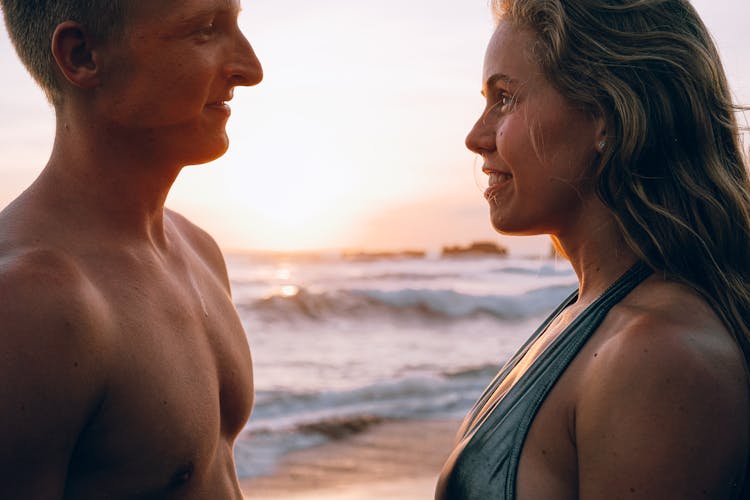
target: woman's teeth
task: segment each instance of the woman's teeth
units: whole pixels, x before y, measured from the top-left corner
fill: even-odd
[[[499,172],[492,172],[489,176],[489,180],[488,182],[490,187],[502,183],[511,179],[511,174]]]

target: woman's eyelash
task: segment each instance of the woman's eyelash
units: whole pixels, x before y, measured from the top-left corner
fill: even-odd
[[[515,102],[515,96],[505,91],[501,91],[496,94],[494,98],[494,102],[490,108],[488,112],[499,111],[503,111],[507,110],[507,107],[512,106]]]
[[[507,92],[500,92],[497,97],[496,99],[498,104],[502,106],[508,105],[512,104],[515,100],[515,96]]]

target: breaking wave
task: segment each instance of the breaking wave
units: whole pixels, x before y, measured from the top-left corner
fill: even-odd
[[[427,320],[457,320],[486,315],[503,320],[520,320],[548,312],[571,292],[570,286],[551,286],[517,295],[474,295],[461,293],[451,290],[417,289],[407,288],[389,291],[376,289],[342,290],[317,293],[302,288],[293,296],[276,295],[238,305],[241,310],[266,322],[289,322],[297,320],[329,321],[333,318],[357,319],[380,318]]]

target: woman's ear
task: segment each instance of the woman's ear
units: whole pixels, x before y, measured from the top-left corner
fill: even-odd
[[[608,126],[607,119],[603,116],[599,115],[595,120],[595,148],[600,155],[606,150],[609,145],[609,140],[607,132],[608,130]]]
[[[53,57],[58,67],[68,82],[77,87],[85,89],[93,88],[99,84],[99,74],[90,38],[84,27],[74,21],[65,21],[57,26],[52,37],[52,51]]]

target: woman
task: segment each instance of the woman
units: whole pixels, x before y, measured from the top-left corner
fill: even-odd
[[[750,397],[747,361],[750,355],[750,189],[730,95],[718,54],[704,25],[687,0],[495,0],[498,25],[486,52],[483,83],[486,108],[467,138],[468,148],[482,156],[490,187],[486,191],[493,227],[505,234],[549,234],[577,272],[580,290],[560,306],[495,378],[465,420],[456,447],[443,468],[436,499],[711,499],[750,498],[748,475]]]

